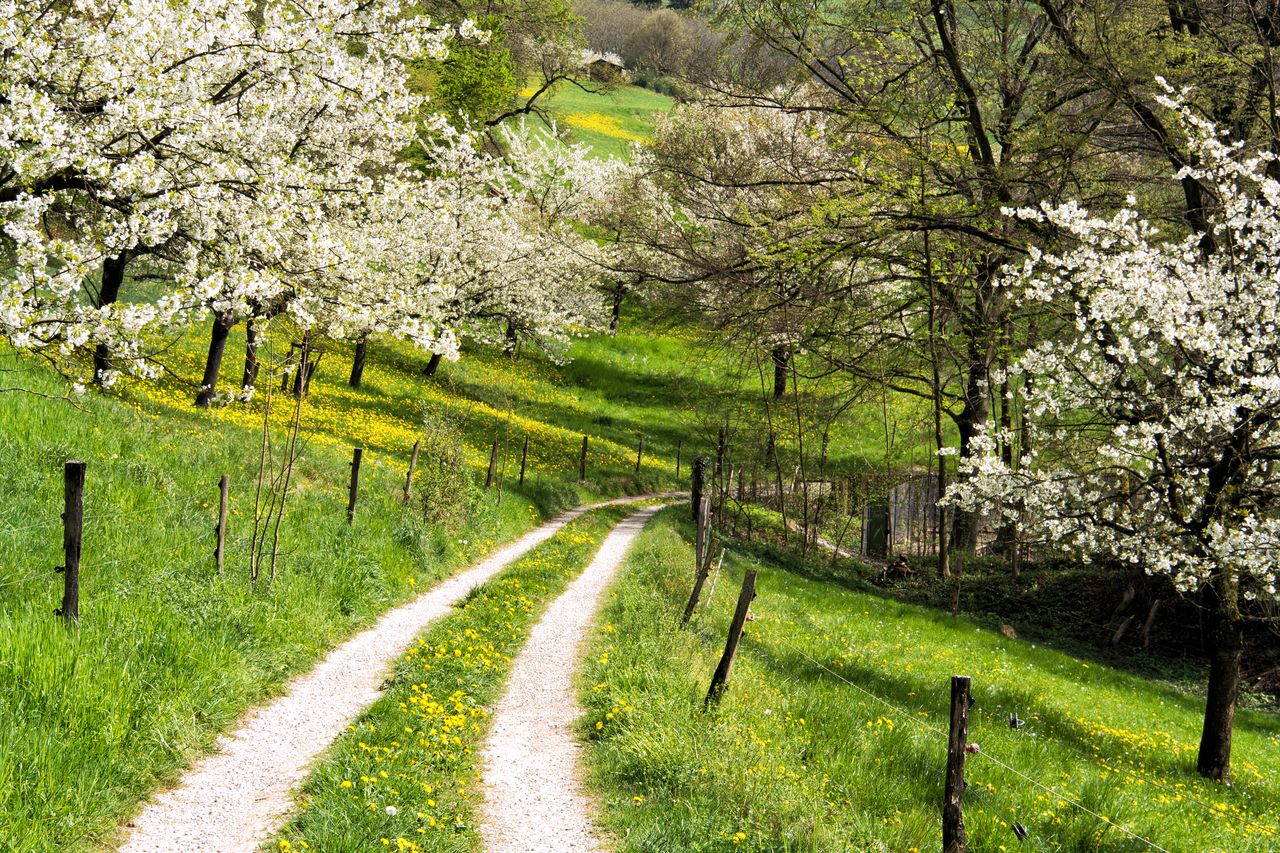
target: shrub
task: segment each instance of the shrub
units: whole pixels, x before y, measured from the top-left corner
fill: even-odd
[[[469,518],[478,497],[478,492],[461,460],[463,441],[461,429],[452,417],[435,411],[425,421],[417,473],[415,475],[414,486],[425,519],[447,530],[457,529]]]

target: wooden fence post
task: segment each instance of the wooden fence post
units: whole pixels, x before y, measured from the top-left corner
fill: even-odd
[[[694,520],[698,521],[702,499],[706,486],[706,470],[710,460],[705,456],[697,456],[693,461],[692,470],[691,493],[691,513]]]
[[[676,455],[676,470],[675,474],[678,479],[680,477],[682,456],[682,439],[680,439],[677,444]]]
[[[644,436],[642,433],[639,438],[637,456],[635,466],[635,473],[639,475],[644,449]]]
[[[579,463],[579,481],[585,481],[587,453],[588,455],[589,438],[584,433],[583,438]]]
[[[64,466],[64,511],[62,516],[64,524],[64,565],[58,569],[64,574],[64,593],[61,608],[56,612],[69,622],[77,621],[79,616],[79,573],[81,556],[83,521],[83,492],[85,483],[86,463],[78,460],[68,460]]]
[[[694,585],[681,620],[681,625],[686,624],[690,621],[699,601],[702,589],[710,572],[710,568],[715,548],[714,540],[709,548],[705,549],[704,561],[697,566]],[[710,500],[704,497],[704,504]]]
[[[492,486],[494,480],[497,455],[499,440],[497,434],[494,435],[484,488],[487,490]]]
[[[710,529],[711,511],[711,496],[705,493],[700,498],[697,514],[697,520],[695,536],[695,568],[699,570],[704,563],[707,543]]]
[[[406,476],[406,481],[404,491],[403,502],[408,503],[410,496],[413,479],[419,455],[421,439],[414,442],[410,461]]]
[[[363,447],[356,447],[353,451],[353,458],[351,464],[351,473],[349,489],[349,496],[347,512],[347,520],[349,524],[353,522],[358,495],[359,479],[359,475],[363,451]]]
[[[734,615],[731,622],[724,652],[714,673],[708,693],[703,708],[718,703],[726,687],[737,648],[739,644],[748,612],[755,594],[756,569],[746,571]]]
[[[970,678],[966,676],[952,676],[951,681],[950,708],[950,724],[947,765],[942,821],[944,853],[967,853],[968,849],[963,819],[962,804],[967,736],[968,713],[971,705]]]
[[[524,437],[521,456],[519,479],[518,483],[521,488],[524,484],[526,468],[527,454],[529,442],[529,438],[527,434]]]
[[[229,480],[228,475],[222,474],[219,485],[219,505],[218,520],[216,528],[216,537],[215,558],[217,573],[223,573],[225,557],[225,544],[229,497]]]

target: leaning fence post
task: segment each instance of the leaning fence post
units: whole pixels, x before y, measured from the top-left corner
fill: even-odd
[[[952,676],[951,681],[950,708],[950,724],[946,778],[942,819],[944,853],[967,853],[968,849],[963,819],[962,804],[967,736],[968,713],[971,705],[970,678],[966,676]]]
[[[529,440],[527,433],[524,437],[521,455],[520,471],[518,484],[522,487],[524,485],[526,468],[527,455]]]
[[[635,473],[639,475],[644,449],[644,436],[642,433],[639,437],[637,456],[635,466]]]
[[[351,473],[349,489],[349,497],[347,511],[347,520],[349,524],[353,522],[358,495],[359,479],[359,475],[363,451],[363,447],[357,447],[353,449],[353,458],[351,464]]]
[[[694,585],[682,617],[681,624],[687,624],[690,620],[700,599],[702,589],[710,572],[710,567],[715,548],[714,541],[710,547],[705,549],[705,560],[697,566]],[[709,499],[704,497],[704,503],[709,503]]]
[[[683,443],[681,438],[677,443],[676,456],[676,468],[675,475],[678,479],[680,477],[681,469],[682,443]]]
[[[580,457],[579,462],[579,481],[585,481],[587,453],[588,455],[589,438],[584,433],[583,437]]]
[[[79,574],[81,555],[83,520],[83,492],[85,483],[86,463],[79,460],[68,460],[64,466],[64,510],[63,514],[64,538],[64,565],[58,569],[64,574],[64,593],[61,608],[56,612],[70,623],[79,619]]]
[[[406,504],[409,500],[412,484],[420,449],[420,439],[415,442],[412,451],[410,461],[406,476],[406,480],[403,499]]]
[[[496,462],[499,440],[497,434],[495,433],[491,449],[491,451],[484,488],[487,490],[492,486],[494,479]]]
[[[724,652],[714,673],[708,693],[704,703],[704,708],[717,703],[723,693],[727,683],[735,654],[738,647],[751,603],[755,596],[756,569],[746,570],[734,615],[731,622]]]
[[[228,475],[222,474],[219,485],[219,508],[216,532],[215,560],[218,573],[223,572],[225,555],[225,544],[229,496],[229,480]]]

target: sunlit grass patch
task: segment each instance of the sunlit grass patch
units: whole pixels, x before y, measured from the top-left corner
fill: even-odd
[[[576,112],[564,116],[565,123],[576,128],[620,139],[638,142],[648,138],[642,134],[627,130],[622,127],[618,118],[600,113],[584,113]]]
[[[590,710],[582,731],[593,745],[588,754],[620,850],[903,851],[938,848],[950,674],[971,675],[976,699],[969,736],[983,751],[969,760],[965,815],[974,851],[1137,851],[1151,849],[1124,830],[1173,851],[1262,853],[1280,848],[1280,769],[1273,760],[1280,746],[1280,719],[1246,712],[1237,717],[1234,753],[1236,783],[1228,788],[1198,778],[1193,764],[1202,711],[1201,701],[1156,683],[992,632],[971,621],[798,577],[784,569],[731,551],[709,606],[686,631],[673,628],[692,580],[687,510],[664,511],[638,539],[587,659],[582,692]],[[702,713],[701,706],[744,569],[760,570],[756,599],[725,699],[716,713]],[[1012,828],[1020,822],[1030,835],[1022,842]],[[1016,730],[1008,722],[1014,713],[1025,723]]]

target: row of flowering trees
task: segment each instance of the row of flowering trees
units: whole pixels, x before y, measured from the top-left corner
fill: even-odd
[[[443,57],[452,41],[486,39],[473,24],[440,25],[399,2],[187,0],[43,3],[11,0],[0,17],[0,223],[8,256],[0,285],[0,335],[19,350],[47,357],[82,382],[91,379],[109,387],[123,371],[148,378],[158,372],[149,350],[158,336],[212,315],[213,330],[199,403],[210,402],[229,329],[247,321],[256,340],[273,317],[287,315],[307,333],[361,338],[374,333],[396,336],[446,358],[455,355],[460,334],[486,335],[493,324],[554,340],[597,317],[589,286],[598,249],[565,223],[601,192],[615,168],[523,128],[506,131],[499,146],[428,113],[424,98],[407,88],[408,62]],[[121,293],[131,263],[159,272],[145,296]],[[402,154],[414,145],[426,149],[415,167]],[[92,350],[91,369],[71,356]]]

